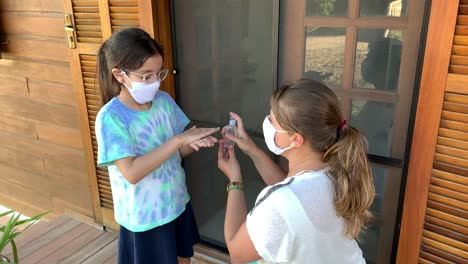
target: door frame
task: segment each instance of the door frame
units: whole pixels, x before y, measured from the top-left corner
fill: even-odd
[[[416,108],[416,114],[406,180],[404,199],[396,263],[417,263],[419,258],[420,245],[425,216],[426,206],[438,132],[448,74],[448,70],[459,3],[459,0],[450,0],[448,1],[431,1],[429,21],[419,91]]]

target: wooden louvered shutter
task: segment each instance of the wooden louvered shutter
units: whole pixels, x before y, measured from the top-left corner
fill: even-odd
[[[109,38],[114,31],[130,27],[140,27],[154,37],[163,47],[166,53],[165,66],[172,69],[170,42],[170,36],[168,32],[169,6],[167,1],[161,1],[157,3],[159,11],[162,16],[158,16],[160,20],[152,16],[156,8],[151,0],[64,0],[64,13],[72,16],[73,25],[76,48],[70,48],[70,59],[73,82],[75,88],[78,105],[83,141],[87,153],[88,163],[88,172],[90,179],[93,198],[96,222],[110,228],[117,230],[119,226],[114,222],[112,193],[107,168],[96,167],[97,145],[94,127],[96,116],[101,106],[101,101],[99,87],[97,81],[96,60],[98,50],[102,42]],[[173,95],[173,77],[166,79],[163,89]],[[156,34],[162,31],[166,34]]]
[[[468,0],[462,0],[459,7],[456,27],[454,36],[446,87],[438,134],[432,173],[430,182],[426,213],[421,242],[420,257],[420,263],[468,263]]]

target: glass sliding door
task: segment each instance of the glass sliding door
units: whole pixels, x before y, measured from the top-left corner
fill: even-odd
[[[178,103],[195,125],[206,126],[223,126],[227,124],[230,111],[236,112],[243,117],[246,128],[257,144],[266,150],[262,134],[262,123],[269,110],[269,96],[276,87],[278,28],[278,1],[264,0],[238,0],[234,1],[222,0],[174,0],[173,9],[177,70],[177,87]],[[187,182],[197,221],[203,239],[221,247],[225,247],[223,231],[226,197],[226,185],[228,181],[217,167],[217,148],[202,150],[184,161],[187,174]],[[239,153],[238,157],[241,163],[246,189],[246,196],[249,208],[253,206],[256,196],[265,185],[256,171],[251,161]]]

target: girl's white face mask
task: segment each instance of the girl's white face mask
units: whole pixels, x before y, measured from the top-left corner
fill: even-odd
[[[136,82],[133,81],[127,76],[125,71],[121,70],[121,73],[131,82],[132,88],[128,87],[124,82],[123,84],[127,89],[132,97],[136,102],[140,104],[144,104],[152,101],[159,90],[160,85],[161,83],[159,80],[152,83],[148,83]]]
[[[275,129],[270,120],[269,116],[267,116],[264,121],[263,124],[263,130],[265,141],[269,150],[275,154],[278,155],[282,154],[283,152],[292,148],[294,146],[290,146],[286,148],[282,149],[276,145],[275,141],[274,139],[277,132],[280,133],[288,133],[287,131]]]

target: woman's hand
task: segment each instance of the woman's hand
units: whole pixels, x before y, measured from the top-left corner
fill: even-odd
[[[220,128],[198,128],[194,125],[193,127],[189,129],[178,135],[176,136],[179,138],[180,144],[181,146],[185,145],[189,145],[196,150],[195,146],[200,146],[209,145],[212,141],[216,142],[216,138],[209,136],[212,134],[220,130],[218,129]],[[197,143],[194,142],[200,141],[201,140],[202,141]],[[193,145],[192,147],[192,143],[195,143]],[[206,139],[207,140],[202,140],[202,139]]]
[[[225,137],[225,138],[230,140],[236,144],[242,151],[248,155],[250,155],[255,148],[257,147],[256,145],[250,137],[245,130],[242,118],[234,112],[230,112],[230,114],[237,122],[237,134],[239,135],[235,136],[225,133],[224,134],[222,130],[223,137]]]
[[[188,145],[196,151],[198,151],[200,148],[213,147],[218,141],[219,140],[212,136],[209,136],[202,138],[191,143]]]
[[[218,167],[228,178],[231,182],[235,181],[242,182],[242,178],[239,164],[236,158],[235,151],[234,147],[226,148],[225,148],[223,144],[223,140],[219,140],[218,161]]]

